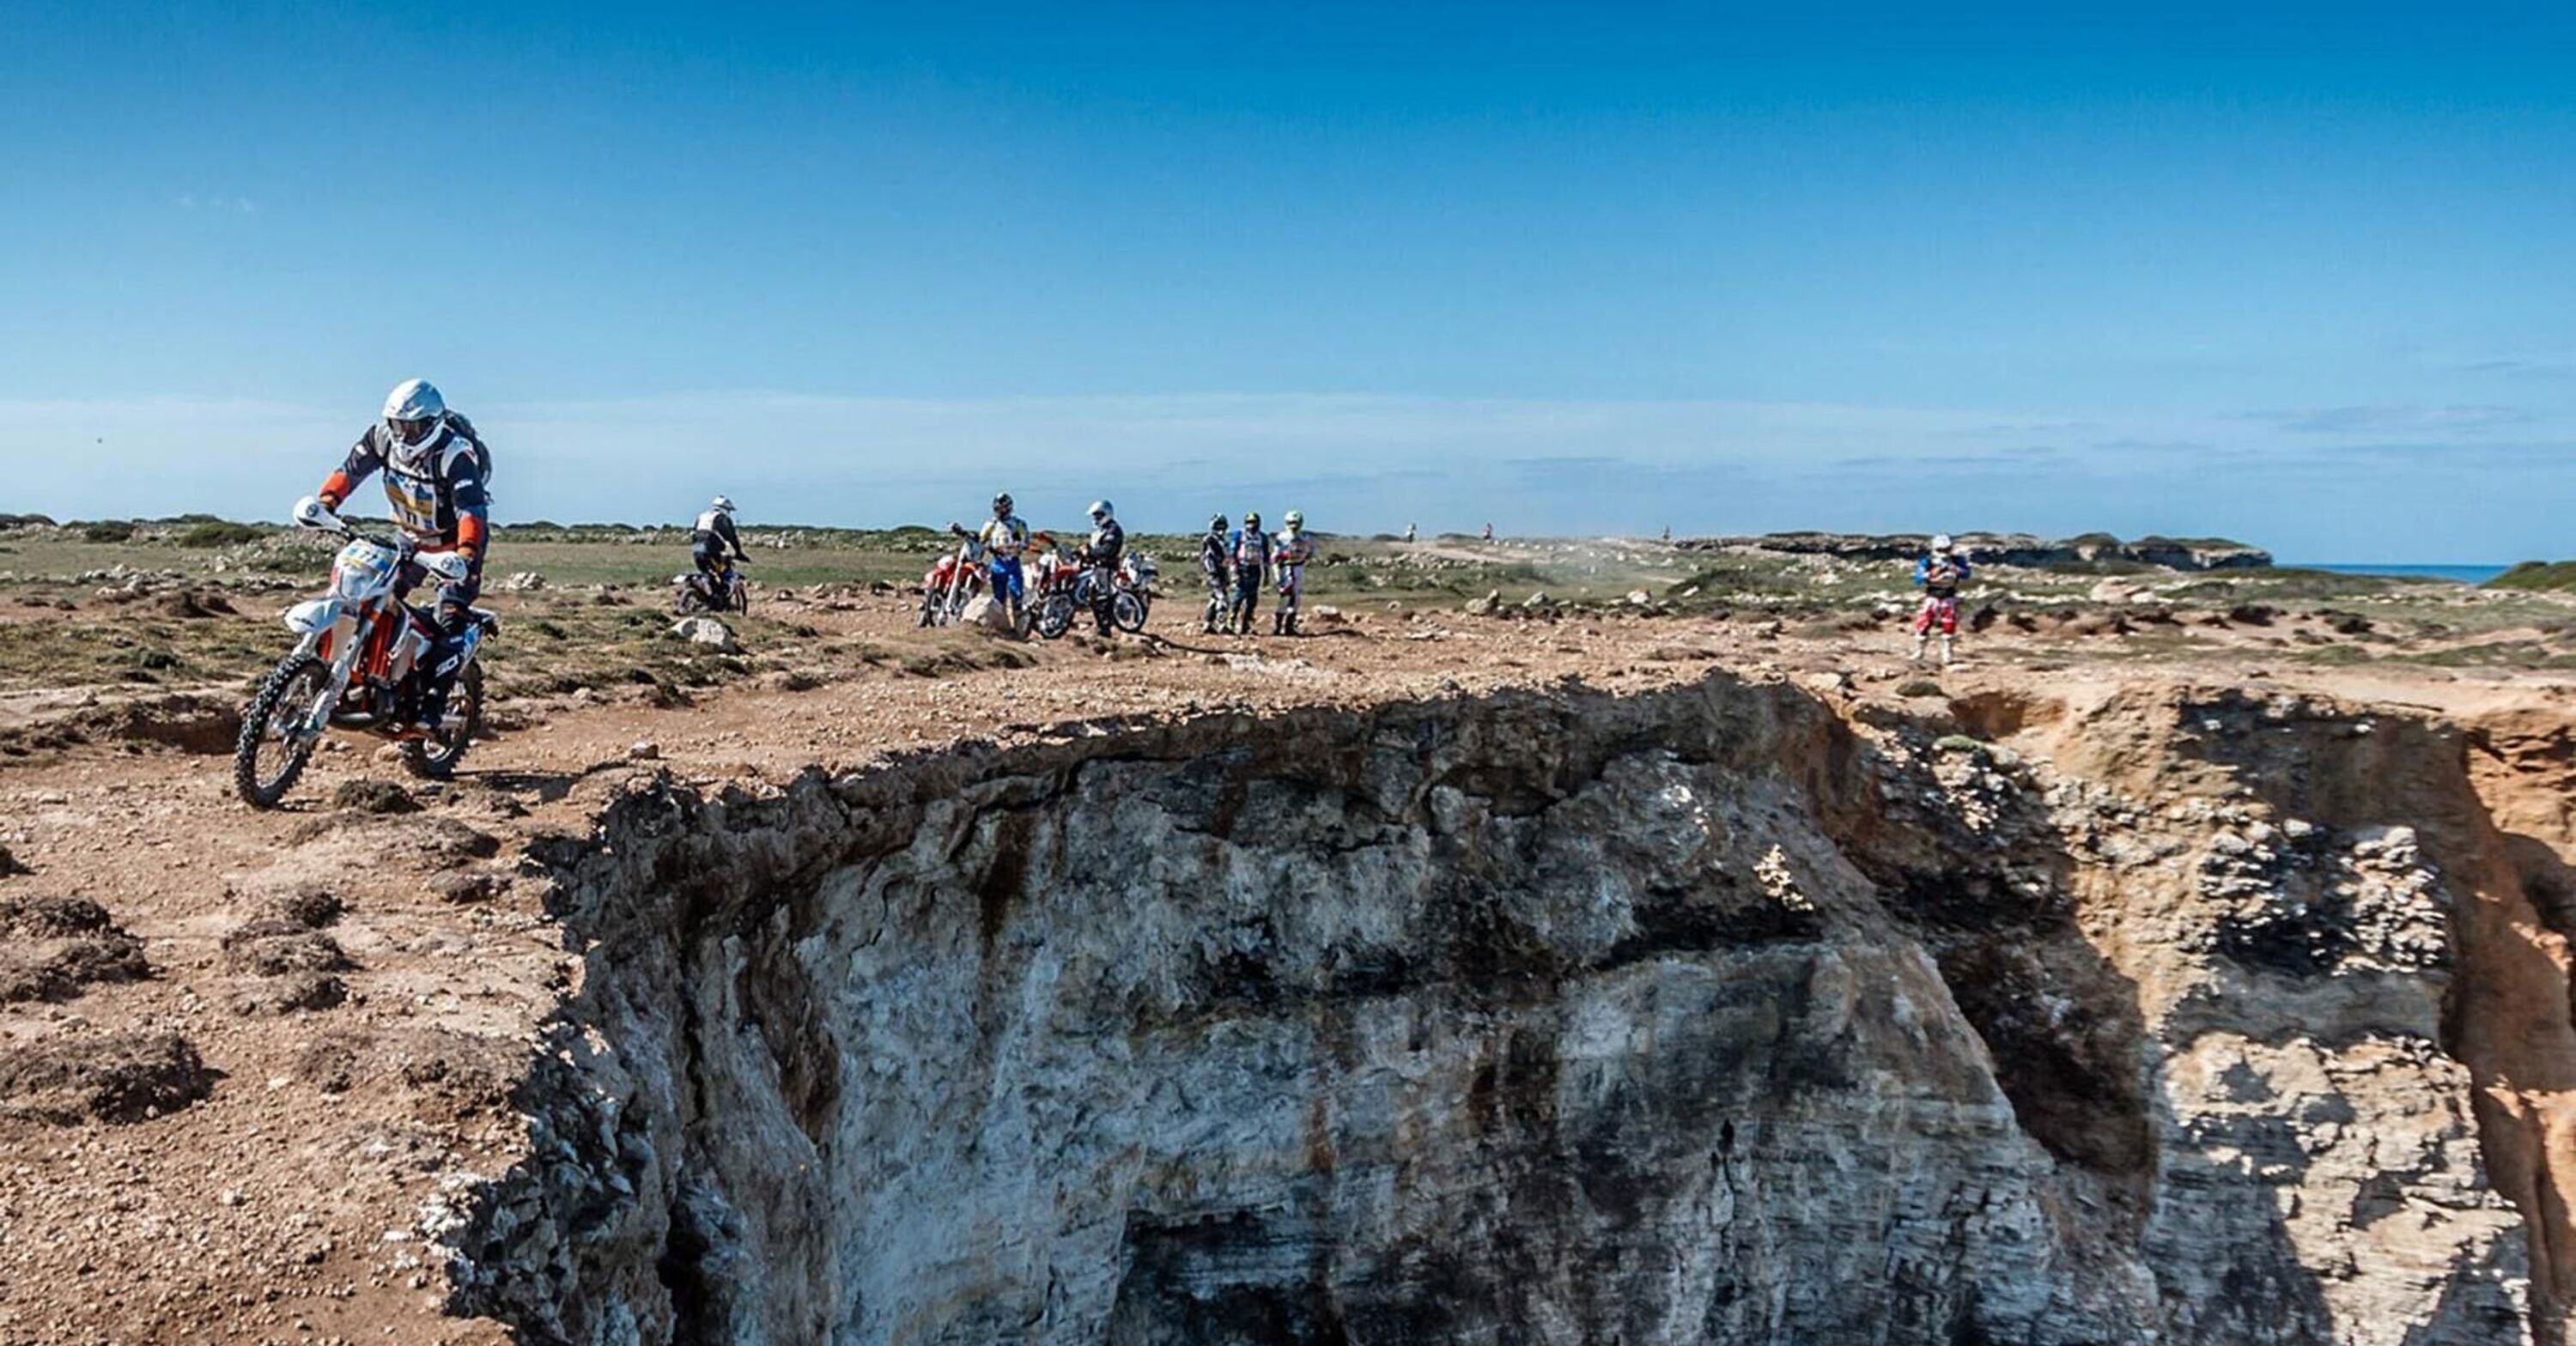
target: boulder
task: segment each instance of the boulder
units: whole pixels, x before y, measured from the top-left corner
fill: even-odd
[[[1016,637],[1018,633],[1012,621],[1006,604],[987,593],[971,598],[960,612],[959,625],[993,634]]]
[[[718,619],[704,616],[690,616],[675,621],[669,630],[671,634],[692,643],[725,653],[738,652],[741,648],[731,628]]]

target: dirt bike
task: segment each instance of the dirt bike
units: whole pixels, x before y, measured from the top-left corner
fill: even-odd
[[[987,570],[979,545],[970,539],[953,552],[944,554],[925,575],[917,625],[924,627],[952,625],[959,619],[965,607],[987,584]]]
[[[347,539],[332,563],[330,587],[323,596],[297,604],[283,614],[284,624],[303,638],[274,668],[244,711],[234,754],[234,784],[239,797],[255,808],[273,808],[297,780],[329,729],[365,731],[398,742],[406,769],[417,776],[439,780],[451,775],[482,725],[485,690],[478,655],[481,642],[498,631],[496,614],[473,607],[444,718],[429,734],[406,727],[406,702],[418,692],[419,661],[439,647],[439,632],[431,617],[394,596],[405,567],[416,566],[431,579],[455,584],[471,573],[468,559],[453,552],[421,553],[409,537],[361,534],[310,497],[294,511],[297,525]]]
[[[1119,629],[1135,634],[1141,633],[1149,616],[1154,584],[1160,571],[1151,558],[1130,550],[1122,559],[1115,578],[1116,591],[1113,597],[1113,620]]]
[[[681,615],[703,612],[729,611],[747,614],[748,602],[747,583],[734,562],[728,561],[720,573],[712,576],[702,571],[687,572],[674,577],[674,611]]]
[[[1038,535],[1045,548],[1037,553],[1030,567],[1026,608],[1030,629],[1043,638],[1053,640],[1066,634],[1081,604],[1076,601],[1088,568],[1066,556],[1046,534]]]

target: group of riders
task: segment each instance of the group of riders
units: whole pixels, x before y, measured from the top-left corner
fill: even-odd
[[[1013,625],[1019,625],[1027,614],[1028,582],[1024,562],[1039,537],[1016,513],[1013,497],[1001,492],[991,500],[991,517],[971,532],[955,521],[948,525],[951,535],[971,539],[988,570],[993,600],[1002,604]],[[1070,550],[1071,559],[1086,570],[1079,591],[1087,595],[1098,632],[1106,636],[1115,626],[1114,604],[1119,566],[1126,555],[1126,532],[1116,519],[1113,503],[1105,498],[1093,501],[1086,510],[1093,530]]]
[[[462,578],[443,579],[424,611],[435,640],[408,710],[419,731],[433,731],[440,723],[474,623],[471,605],[480,592],[489,537],[488,488],[493,459],[468,419],[447,407],[437,388],[415,378],[393,388],[381,412],[315,493],[321,507],[335,512],[368,477],[380,475],[394,521],[412,545],[395,590],[404,600],[431,573],[417,558],[451,552],[463,561]],[[1270,627],[1273,634],[1296,634],[1305,572],[1317,553],[1301,512],[1291,509],[1277,533],[1266,532],[1259,512],[1246,513],[1238,526],[1221,514],[1212,517],[1198,547],[1207,594],[1202,630],[1252,635],[1265,580],[1279,592]],[[1937,635],[1941,663],[1948,664],[1959,624],[1959,593],[1972,568],[1948,534],[1936,536],[1914,570],[1914,581],[1927,595],[1914,623],[1913,659],[1920,661]],[[992,517],[973,533],[952,522],[951,532],[976,539],[989,569],[993,594],[1019,618],[1028,596],[1023,562],[1034,536],[1006,493],[992,499]],[[1089,505],[1092,530],[1072,554],[1090,573],[1089,602],[1100,632],[1112,631],[1113,579],[1126,549],[1126,535],[1108,499]],[[745,557],[730,498],[719,496],[696,518],[692,550],[700,577],[721,577]]]

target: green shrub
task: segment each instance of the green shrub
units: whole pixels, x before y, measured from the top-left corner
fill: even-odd
[[[240,545],[259,540],[265,536],[265,531],[252,525],[211,520],[192,524],[175,535],[173,540],[182,547],[197,548],[214,548]]]
[[[2576,590],[2576,561],[2547,562],[2527,561],[2513,567],[2505,573],[2486,582],[2485,588],[2543,591],[2561,591]]]
[[[83,540],[94,543],[119,543],[133,540],[138,526],[130,521],[104,520],[78,524]]]

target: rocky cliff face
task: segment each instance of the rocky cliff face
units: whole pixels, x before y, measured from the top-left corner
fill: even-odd
[[[549,1055],[523,1091],[535,1157],[430,1213],[455,1262],[459,1309],[501,1315],[535,1340],[776,1342],[2481,1343],[2557,1338],[2548,1268],[2556,1205],[2543,1068],[2569,1033],[2565,979],[2518,923],[2533,911],[2450,731],[2314,703],[2168,691],[1962,705],[1947,724],[1720,677],[1685,691],[1621,699],[1580,692],[1097,729],[1029,749],[962,749],[760,797],[661,790],[629,797],[559,856],[557,907],[588,958]]]

